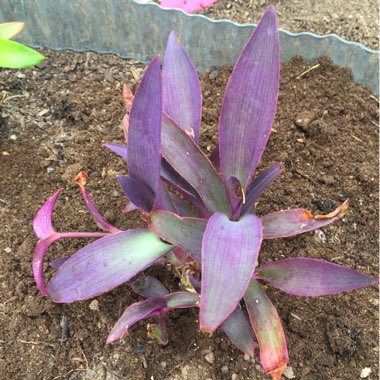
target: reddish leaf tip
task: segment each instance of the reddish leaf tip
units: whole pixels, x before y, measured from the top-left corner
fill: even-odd
[[[281,378],[281,376],[286,368],[287,368],[287,363],[284,363],[275,369],[267,372],[267,374],[271,375],[272,379],[273,380],[280,380]]]
[[[80,187],[84,187],[86,185],[88,177],[88,173],[84,170],[82,170],[75,176],[75,180]]]
[[[346,213],[348,209],[349,205],[349,199],[348,199],[342,203],[339,207],[330,213],[325,215],[315,215],[314,219],[319,220],[330,219],[334,217],[342,218]]]

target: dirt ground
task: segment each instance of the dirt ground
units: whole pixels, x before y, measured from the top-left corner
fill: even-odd
[[[40,67],[21,71],[0,70],[0,89],[8,93],[0,108],[0,281],[1,288],[0,319],[0,379],[15,380],[101,379],[166,380],[267,380],[261,368],[257,348],[255,359],[248,359],[232,346],[222,331],[210,336],[198,332],[196,309],[173,312],[168,320],[170,340],[166,347],[160,347],[146,336],[146,323],[140,323],[122,340],[112,345],[104,345],[108,333],[124,308],[139,299],[126,284],[94,300],[67,305],[54,304],[36,291],[31,269],[31,259],[36,240],[31,225],[34,216],[41,204],[60,187],[66,189],[55,207],[54,224],[59,231],[96,231],[95,227],[73,180],[79,169],[86,168],[89,173],[88,189],[95,203],[108,220],[123,229],[143,226],[136,211],[127,217],[120,211],[127,204],[114,175],[126,172],[121,160],[100,146],[106,142],[123,142],[119,124],[123,116],[121,92],[123,82],[135,88],[144,66],[138,63],[123,60],[115,56],[90,53],[54,52],[43,50],[48,59]],[[349,70],[335,67],[323,58],[319,67],[297,79],[310,65],[297,58],[282,66],[278,112],[260,170],[277,161],[283,162],[285,170],[259,202],[257,213],[261,214],[291,207],[304,207],[316,213],[328,213],[349,197],[351,202],[350,209],[345,218],[323,229],[323,236],[310,233],[292,238],[264,241],[260,262],[285,257],[307,257],[320,258],[351,267],[374,276],[378,276],[378,102],[369,91],[351,82]],[[359,379],[363,368],[371,368],[372,372],[367,379],[378,380],[378,289],[369,288],[341,295],[314,299],[293,297],[276,290],[268,292],[283,321],[290,357],[288,378],[311,380],[344,380]],[[207,153],[217,141],[216,130],[220,104],[230,69],[225,68],[206,74],[202,79],[204,106],[202,147]],[[55,244],[49,251],[46,262],[72,253],[86,243],[79,241],[66,241]],[[173,291],[178,288],[178,280],[164,268],[157,267],[151,271]],[[296,8],[299,1],[286,1],[286,7]],[[312,9],[314,2],[302,4],[303,9]],[[359,39],[370,47],[372,39]],[[279,19],[286,15],[285,5]],[[218,6],[227,6],[223,0]]]
[[[367,47],[374,50],[379,50],[379,2],[376,0],[326,0],[322,1],[310,0],[259,0],[222,0],[200,12],[198,12],[213,19],[228,19],[240,23],[256,23],[259,16],[269,4],[274,4],[278,15],[280,29],[281,28],[291,32],[311,32],[320,35],[333,33],[349,41],[355,41],[363,44]]]

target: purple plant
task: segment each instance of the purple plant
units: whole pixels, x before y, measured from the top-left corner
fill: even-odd
[[[240,350],[252,356],[254,352],[254,334],[258,342],[263,369],[275,379],[279,379],[288,362],[288,355],[284,332],[277,312],[265,293],[265,285],[270,285],[290,294],[311,297],[337,293],[379,283],[376,279],[339,265],[311,258],[295,258],[272,261],[258,265],[261,240],[298,235],[327,225],[344,216],[348,206],[348,200],[330,214],[314,216],[305,209],[291,209],[260,216],[255,214],[255,203],[260,195],[280,174],[281,166],[278,162],[253,178],[269,136],[275,114],[279,84],[280,63],[279,40],[275,10],[270,5],[243,50],[232,72],[225,94],[219,122],[219,145],[209,159],[198,147],[201,117],[201,90],[196,70],[174,32],[170,33],[161,70],[159,57],[154,58],[145,71],[135,96],[125,87],[124,96],[127,113],[122,123],[128,145],[105,144],[128,162],[128,176],[121,175],[117,178],[130,203],[125,212],[139,208],[149,227],[122,231],[106,222],[94,206],[86,190],[86,174],[82,171],[77,178],[83,197],[98,226],[104,232],[56,232],[52,226],[52,211],[61,190],[57,191],[39,210],[33,225],[39,240],[33,257],[33,270],[38,289],[57,303],[65,303],[92,298],[127,282],[135,292],[147,299],[127,307],[107,338],[108,344],[121,338],[134,324],[143,319],[155,317],[158,323],[149,325],[148,333],[162,344],[169,342],[164,316],[172,309],[199,307],[200,330],[210,333],[221,327]],[[70,257],[55,260],[52,264],[57,270],[45,288],[43,277],[43,265],[45,253],[51,244],[59,238],[100,238],[89,244]],[[170,294],[160,281],[143,273],[147,267],[171,263],[183,285],[182,290]],[[240,306],[241,301],[247,306],[248,318]]]

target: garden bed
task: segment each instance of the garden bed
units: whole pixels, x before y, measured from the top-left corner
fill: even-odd
[[[170,343],[164,349],[146,337],[145,323],[141,323],[119,342],[106,347],[105,341],[109,331],[125,307],[139,298],[125,285],[97,299],[70,305],[57,305],[38,294],[32,277],[31,258],[36,241],[31,226],[32,220],[40,205],[60,187],[66,188],[54,212],[54,224],[58,230],[96,230],[73,178],[84,167],[89,173],[88,190],[97,206],[109,221],[123,229],[134,228],[142,225],[137,212],[126,216],[120,211],[127,203],[115,177],[116,173],[126,173],[122,160],[100,146],[106,142],[122,142],[122,131],[119,127],[124,112],[121,93],[124,82],[134,89],[143,71],[144,65],[113,56],[91,53],[55,52],[44,50],[47,60],[40,67],[17,72],[6,70],[0,72],[1,90],[8,91],[0,110],[0,202],[2,313],[0,324],[1,362],[0,372],[8,379],[152,379],[156,380],[205,379],[266,379],[257,356],[249,361],[232,346],[221,331],[211,336],[198,332],[197,310],[183,310],[170,313],[169,324]],[[303,207],[318,213],[328,213],[350,197],[350,209],[343,219],[323,229],[323,234],[310,233],[292,238],[264,241],[260,261],[301,256],[324,259],[353,268],[374,276],[378,275],[378,102],[369,91],[351,82],[349,70],[335,67],[326,59],[318,60],[319,66],[304,74],[313,65],[296,58],[282,66],[278,110],[270,139],[260,167],[262,169],[277,161],[283,162],[284,172],[258,203],[258,215],[291,207]],[[374,373],[368,378],[375,379],[378,372],[378,295],[376,287],[341,295],[314,299],[296,298],[274,290],[268,291],[282,318],[288,342],[291,366],[297,379],[357,379],[364,367],[370,367]],[[206,74],[202,80],[204,107],[201,147],[209,153],[217,141],[217,125],[220,103],[231,68],[223,68]],[[84,242],[66,241],[54,245],[48,254],[48,260],[75,252]],[[178,288],[178,280],[160,267],[153,270],[172,292]],[[69,334],[61,324],[68,324]]]

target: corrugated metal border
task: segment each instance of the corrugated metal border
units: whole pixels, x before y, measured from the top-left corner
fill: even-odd
[[[168,34],[172,29],[177,32],[199,71],[202,72],[222,65],[234,63],[241,49],[255,25],[239,25],[228,20],[214,21],[200,15],[189,15],[179,10],[161,8],[155,4],[139,4],[131,0],[2,0],[0,11],[0,22],[9,21],[25,21],[27,27],[18,40],[32,47],[45,47],[57,50],[70,49],[76,51],[95,51],[101,53],[113,53],[124,57],[146,62],[158,53],[163,52]],[[297,54],[309,62],[323,56],[327,56],[337,65],[352,68],[353,78],[358,83],[368,85],[377,97],[379,93],[379,52],[370,50],[358,43],[346,41],[335,35],[318,36],[310,33],[299,33],[295,34],[280,30],[281,42],[281,60],[286,61]]]

